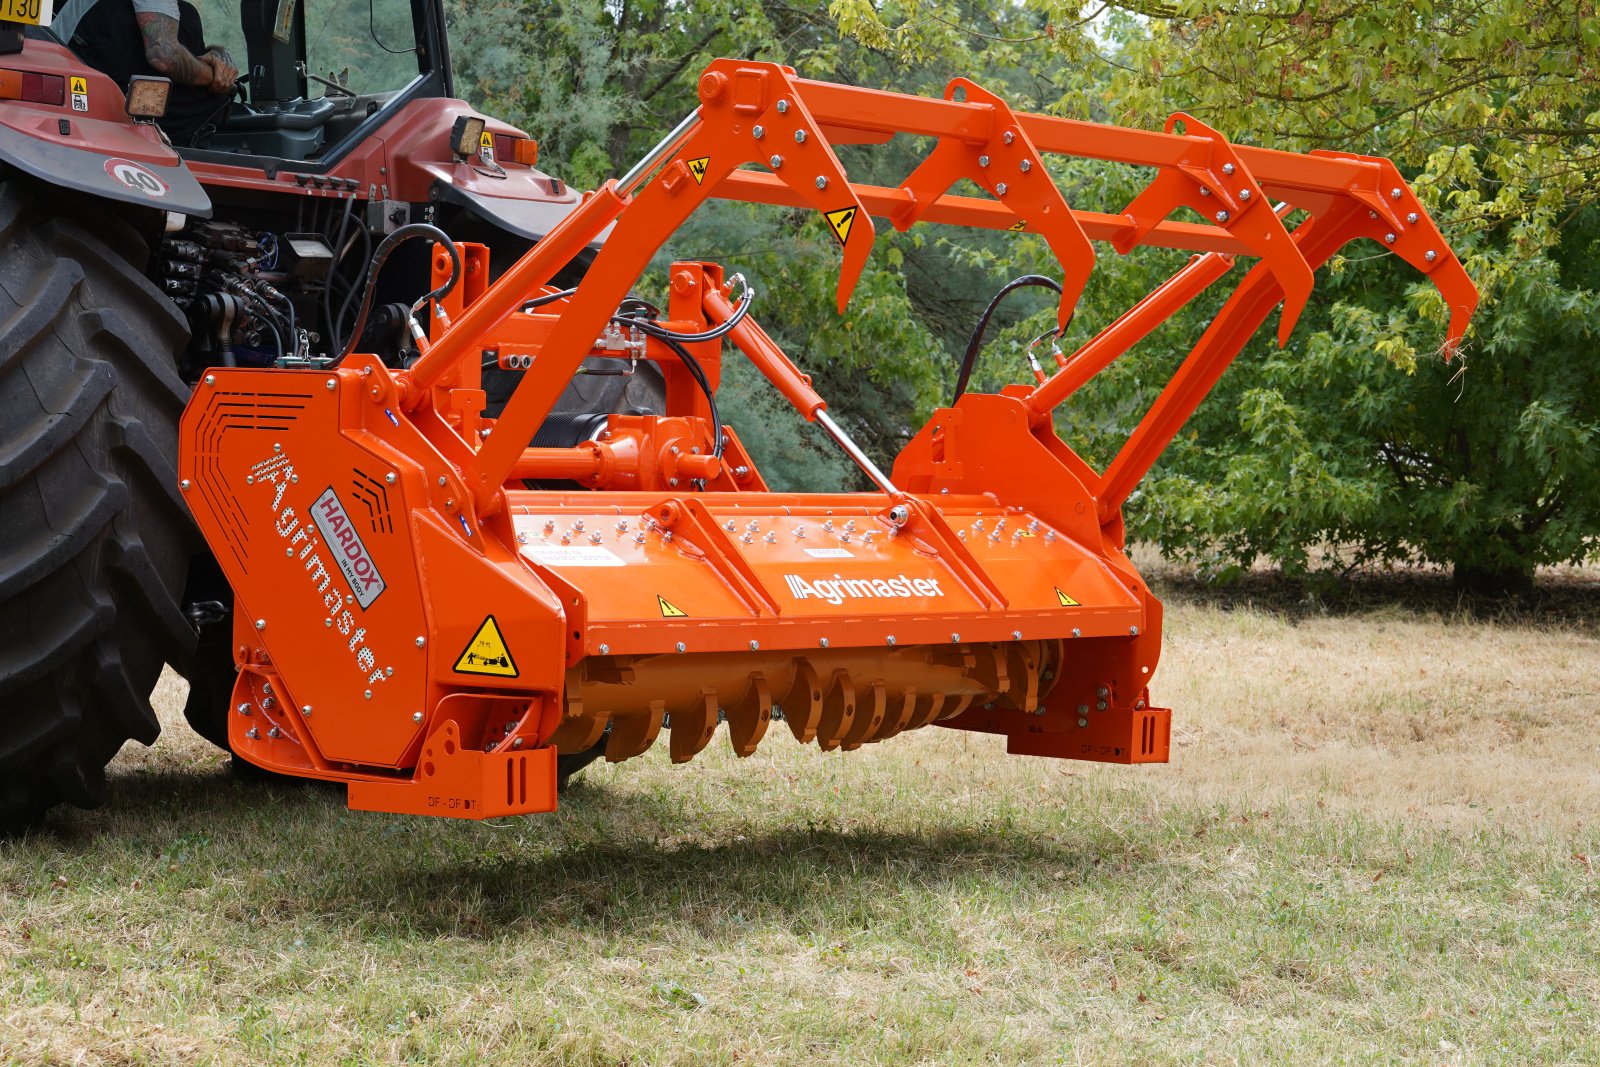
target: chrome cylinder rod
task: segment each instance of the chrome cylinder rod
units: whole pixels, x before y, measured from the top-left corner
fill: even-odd
[[[698,107],[682,120],[669,134],[633,166],[618,182],[618,193],[623,196],[630,196],[666,157],[678,149],[700,122]]]
[[[901,496],[900,492],[889,479],[857,445],[849,436],[824,410],[819,408],[815,413],[815,419],[835,441],[882,491],[892,496]]]

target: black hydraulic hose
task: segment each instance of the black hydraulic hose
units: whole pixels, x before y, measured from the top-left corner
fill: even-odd
[[[1063,291],[1060,284],[1043,275],[1031,274],[1019,277],[1006,284],[996,294],[980,317],[970,338],[961,362],[958,378],[951,406],[955,404],[966,391],[991,318],[1005,297],[1019,289],[1032,286],[1050,289],[1059,294]]]
[[[720,459],[723,453],[723,439],[722,424],[714,393],[702,367],[694,357],[677,340],[668,337],[659,339],[684,363],[706,397],[713,426],[714,445],[712,454]]]
[[[354,327],[340,354],[330,366],[338,366],[352,352],[362,336],[372,304],[378,277],[384,262],[397,246],[412,238],[428,236],[446,249],[451,257],[452,271],[447,281],[421,298],[422,302],[440,299],[454,288],[462,273],[462,261],[454,242],[438,227],[424,223],[409,223],[398,228],[385,237],[374,253],[368,271],[362,300]]]
[[[339,311],[333,324],[334,332],[328,351],[343,351],[345,340],[342,332],[342,326],[348,316],[351,304],[359,290],[357,283],[346,282],[342,276],[338,279],[345,287],[345,294],[341,301]],[[362,240],[362,249],[359,259],[363,266],[370,262],[372,254],[372,244],[370,232],[365,225],[360,225],[357,231]]]
[[[353,214],[355,198],[352,196],[346,200],[345,208],[334,245],[334,254],[326,271],[322,288],[321,307],[330,351],[339,344],[333,319],[332,294],[332,283],[343,256],[345,236]]]

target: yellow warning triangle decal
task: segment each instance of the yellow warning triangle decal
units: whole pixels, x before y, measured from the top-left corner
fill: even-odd
[[[1016,232],[1023,232],[1026,228],[1026,223],[1019,220],[1008,228],[1009,231]]]
[[[1059,605],[1064,607],[1073,606],[1081,606],[1080,603],[1057,587],[1054,590],[1057,597]]]
[[[858,210],[855,206],[825,212],[825,217],[830,227],[842,245],[847,242]]]
[[[709,161],[709,157],[701,157],[687,161],[687,165],[692,176],[698,185],[702,184],[707,171]]]
[[[71,77],[70,93],[83,95],[87,93],[87,83],[85,78],[81,77]]]
[[[665,618],[684,618],[689,617],[687,613],[674,605],[658,594],[657,598],[661,616]]]
[[[519,672],[494,617],[490,615],[486,617],[471,640],[456,661],[453,670],[458,673],[516,678]]]

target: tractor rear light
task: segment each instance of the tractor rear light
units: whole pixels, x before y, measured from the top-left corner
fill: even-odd
[[[497,160],[502,163],[512,162],[522,166],[533,167],[538,161],[538,143],[532,139],[508,134],[494,134],[494,149]]]
[[[464,159],[477,155],[486,121],[483,117],[462,115],[455,119],[451,132],[451,149],[457,157]]]
[[[155,119],[163,117],[166,113],[171,84],[168,78],[135,75],[131,78],[127,96],[126,110],[129,115],[136,118]]]
[[[65,79],[58,75],[8,70],[0,70],[0,99],[18,100],[59,106],[65,103],[66,89]]]

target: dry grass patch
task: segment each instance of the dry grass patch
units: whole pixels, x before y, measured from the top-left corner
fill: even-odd
[[[105,811],[56,814],[46,830],[0,846],[0,1061],[77,1063],[394,1062],[614,1064],[1227,1063],[1600,1063],[1595,746],[1589,722],[1600,680],[1600,642],[1591,626],[1453,618],[1437,612],[1284,613],[1201,604],[1176,588],[1156,695],[1178,710],[1174,765],[1133,770],[1005,757],[996,741],[930,729],[856,754],[823,754],[778,737],[743,762],[717,746],[688,767],[672,768],[663,753],[589,772],[556,815],[481,825],[348,813],[337,789],[243,783],[182,727],[175,685],[161,696],[170,729],[155,749],[124,752]]]

